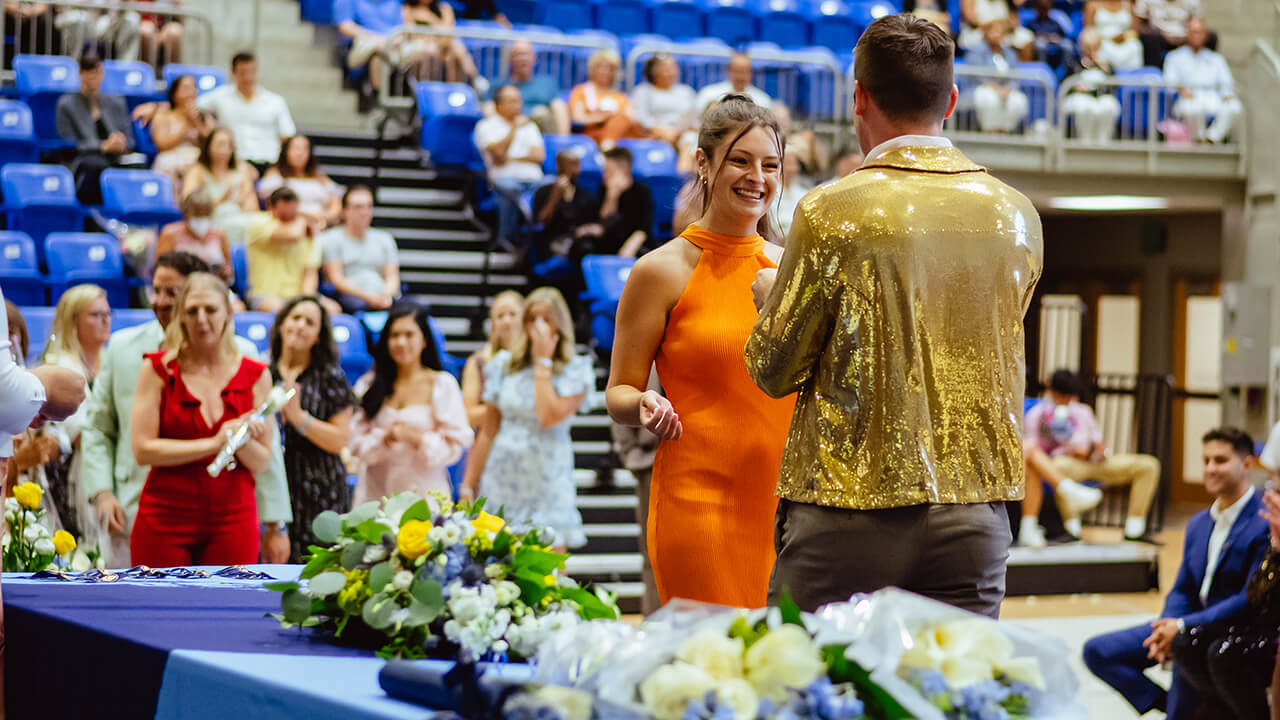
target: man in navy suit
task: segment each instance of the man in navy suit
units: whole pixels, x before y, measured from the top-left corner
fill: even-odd
[[[1124,696],[1140,715],[1152,709],[1165,710],[1172,720],[1193,718],[1201,701],[1194,689],[1176,673],[1167,692],[1144,675],[1144,669],[1172,659],[1171,645],[1175,636],[1189,627],[1227,620],[1246,607],[1246,582],[1265,556],[1269,544],[1268,523],[1258,514],[1262,508],[1261,493],[1250,484],[1247,473],[1254,463],[1252,438],[1240,429],[1226,427],[1210,431],[1203,438],[1204,486],[1216,499],[1210,508],[1193,516],[1186,529],[1183,558],[1174,587],[1169,592],[1161,618],[1149,624],[1094,637],[1084,645],[1084,661],[1092,672]]]

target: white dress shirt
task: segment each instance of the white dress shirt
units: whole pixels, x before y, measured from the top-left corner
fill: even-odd
[[[1219,54],[1206,48],[1196,52],[1188,46],[1184,46],[1170,52],[1165,59],[1163,75],[1166,82],[1189,88],[1198,95],[1208,94],[1218,98],[1234,96],[1234,81],[1229,67],[1225,59]]]
[[[274,163],[278,158],[282,139],[298,133],[286,103],[281,96],[260,86],[256,88],[252,99],[246,99],[233,84],[227,84],[199,96],[197,104],[200,109],[214,112],[221,124],[230,128],[234,136],[236,153],[239,158],[255,162]]]
[[[876,146],[864,156],[863,166],[870,164],[888,151],[904,147],[951,147],[952,143],[948,138],[940,136],[924,135],[901,135],[885,141]]]
[[[12,457],[12,438],[25,430],[44,404],[46,397],[44,385],[37,377],[16,362],[11,347],[11,340],[6,317],[0,315],[0,458]],[[0,306],[3,306],[3,295],[0,291]]]
[[[505,139],[512,131],[512,123],[496,114],[484,118],[477,123],[474,130],[474,141],[483,156],[491,178],[496,179],[508,179],[525,182],[537,182],[544,178],[541,164],[512,158],[527,158],[535,148],[544,148],[543,140],[537,125],[532,122],[527,122],[515,130],[515,135],[507,150],[508,161],[500,165],[496,165],[488,150],[488,146]]]
[[[1209,540],[1205,575],[1201,585],[1199,595],[1202,605],[1208,606],[1207,600],[1212,582],[1226,541],[1234,523],[1255,492],[1254,487],[1250,486],[1247,490],[1236,502],[1225,508],[1221,508],[1221,500],[1215,500],[1209,511],[1214,524]]]

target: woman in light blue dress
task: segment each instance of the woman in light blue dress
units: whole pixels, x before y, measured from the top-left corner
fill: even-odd
[[[576,489],[573,478],[574,458],[570,435],[570,419],[596,384],[590,357],[576,355],[572,318],[563,297],[555,289],[543,287],[530,294],[523,306],[523,334],[512,350],[499,352],[486,365],[483,399],[485,411],[468,463],[462,497],[485,497],[487,510],[503,509],[504,516],[515,529],[544,528],[556,548],[577,547],[587,542],[576,505]]]

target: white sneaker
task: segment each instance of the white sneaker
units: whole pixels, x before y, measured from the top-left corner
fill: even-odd
[[[1077,518],[1064,519],[1064,528],[1068,534],[1080,539],[1082,531],[1082,521],[1077,516]]]
[[[1047,544],[1043,529],[1039,526],[1037,518],[1024,516],[1021,520],[1018,545],[1024,547],[1037,549],[1044,548]]]
[[[1058,484],[1056,491],[1061,503],[1064,515],[1071,517],[1077,517],[1098,505],[1102,498],[1101,490],[1079,484],[1069,479],[1064,479]]]
[[[1135,539],[1142,538],[1146,532],[1146,521],[1144,517],[1135,517],[1131,516],[1126,518],[1124,532],[1124,537]]]

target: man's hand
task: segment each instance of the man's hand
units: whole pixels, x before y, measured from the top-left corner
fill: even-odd
[[[1153,632],[1142,644],[1148,649],[1147,657],[1161,663],[1171,660],[1171,642],[1178,632],[1177,620],[1172,618],[1163,618],[1152,623]]]
[[[78,409],[85,399],[85,381],[82,375],[74,371],[51,365],[43,365],[30,370],[45,387],[46,401],[31,423],[31,427],[38,427],[48,421],[63,421]]]
[[[26,433],[14,439],[14,451],[13,460],[19,472],[43,465],[58,458],[60,454],[60,447],[57,438],[50,436],[28,437],[34,433]]]
[[[101,144],[101,150],[103,153],[116,154],[123,153],[126,148],[126,140],[122,133],[117,131],[110,134],[108,138]]]
[[[776,281],[777,273],[777,268],[765,268],[758,271],[755,279],[751,287],[755,306],[758,311],[762,308]]]
[[[604,228],[602,224],[598,223],[589,223],[579,226],[575,231],[575,237],[580,238],[586,236],[602,236],[604,233]]]
[[[390,294],[384,293],[366,295],[365,300],[371,310],[385,310],[391,307],[394,299]]]
[[[290,550],[290,545],[288,535],[282,532],[273,524],[264,531],[261,540],[261,561],[268,564],[279,564],[288,562]]]
[[[123,534],[125,530],[125,517],[122,509],[116,497],[110,491],[102,491],[94,498],[94,505],[98,524],[107,528],[111,534]]]

